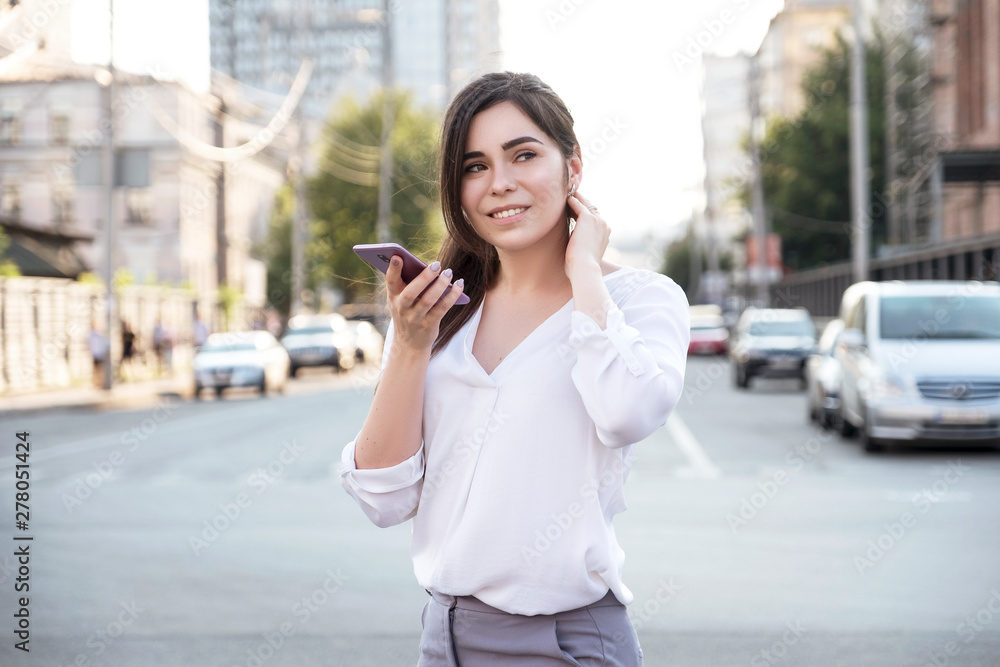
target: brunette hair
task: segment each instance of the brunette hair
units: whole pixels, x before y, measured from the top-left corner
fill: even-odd
[[[471,302],[463,307],[452,307],[442,318],[439,335],[431,351],[436,354],[475,313],[489,288],[495,283],[499,269],[499,258],[495,248],[480,237],[464,216],[461,204],[463,161],[470,124],[476,114],[503,102],[513,103],[556,143],[567,160],[573,156],[579,144],[573,129],[574,121],[566,105],[552,89],[535,75],[525,73],[496,72],[486,74],[470,83],[458,93],[447,109],[442,129],[440,159],[440,197],[446,229],[446,236],[438,257],[442,266],[451,267],[456,275],[465,279],[465,291]]]

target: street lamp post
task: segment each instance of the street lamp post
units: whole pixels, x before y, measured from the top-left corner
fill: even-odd
[[[378,202],[378,214],[376,224],[377,239],[381,243],[390,242],[391,232],[390,228],[393,160],[391,142],[394,120],[393,102],[391,97],[394,75],[393,71],[392,26],[390,0],[384,0],[382,15],[383,45],[382,44],[383,60],[382,75],[383,103]]]
[[[105,106],[106,124],[104,177],[106,186],[106,236],[105,241],[106,319],[106,332],[107,342],[104,369],[103,389],[110,390],[113,383],[112,344],[112,332],[116,308],[113,283],[114,271],[114,198],[115,177],[114,120],[113,109],[115,90],[114,41],[114,13],[113,0],[108,1],[109,20],[109,39],[108,76],[106,82],[106,102]]]
[[[853,276],[855,282],[868,280],[869,275],[870,215],[870,197],[868,176],[869,160],[867,101],[864,32],[864,16],[862,0],[854,0],[853,11],[853,21],[854,39],[851,62],[850,113],[851,154],[852,248]]]

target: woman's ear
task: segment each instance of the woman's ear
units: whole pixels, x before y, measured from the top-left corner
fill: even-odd
[[[580,183],[582,179],[582,158],[579,145],[575,145],[573,151],[573,155],[569,158],[567,162],[569,181],[570,185],[579,189]]]

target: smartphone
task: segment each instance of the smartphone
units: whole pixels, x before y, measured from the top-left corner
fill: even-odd
[[[374,268],[384,274],[387,272],[392,256],[399,255],[403,262],[401,276],[405,283],[409,283],[426,268],[426,264],[400,245],[393,243],[384,243],[382,244],[361,244],[353,246],[355,253]],[[463,305],[470,302],[469,296],[463,292],[456,301],[456,305]],[[449,285],[443,294],[442,298],[453,288]]]

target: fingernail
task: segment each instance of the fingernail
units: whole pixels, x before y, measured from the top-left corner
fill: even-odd
[[[391,264],[394,266],[398,266],[400,261],[398,257],[394,255],[391,260]]]
[[[443,271],[441,275],[446,278],[451,278],[452,274],[452,269],[448,268]]]
[[[455,289],[460,289],[464,287],[464,277],[463,279],[459,279],[453,283],[453,287],[457,288]]]
[[[441,265],[439,261],[434,261],[430,266],[429,268],[434,272],[436,272],[440,269]]]

